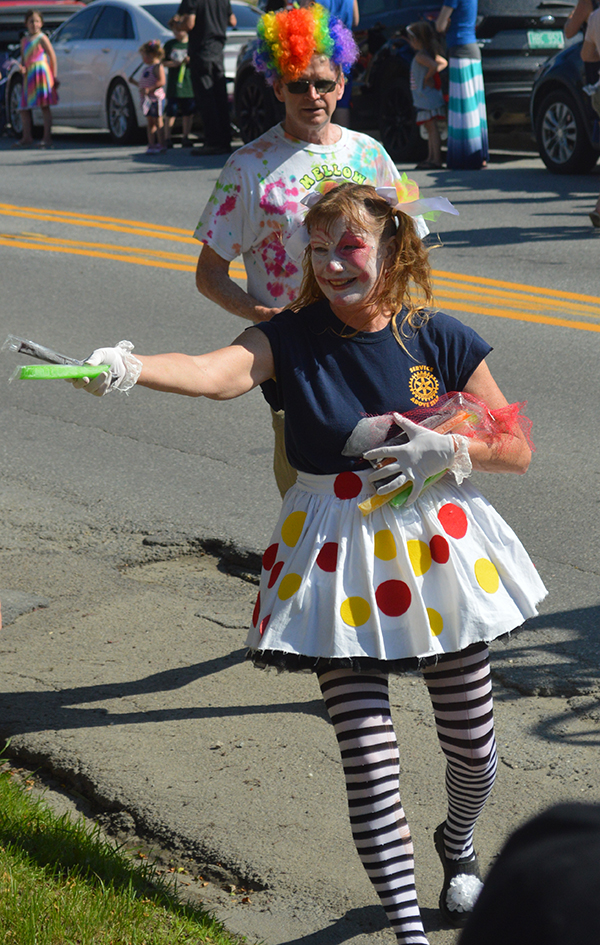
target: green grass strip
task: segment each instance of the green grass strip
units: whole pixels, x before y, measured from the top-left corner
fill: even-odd
[[[82,819],[73,822],[68,815],[56,816],[41,799],[33,798],[12,776],[10,770],[0,771],[0,941],[6,945],[163,945],[232,945],[237,940],[227,934],[222,925],[202,910],[182,903],[173,889],[146,863],[134,862],[121,847],[105,842],[98,826],[90,826]]]

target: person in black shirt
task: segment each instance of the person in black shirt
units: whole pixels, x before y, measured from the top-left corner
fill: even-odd
[[[227,26],[231,15],[230,0],[181,0],[176,19],[189,34],[190,69],[195,100],[201,115],[204,129],[204,145],[196,153],[207,155],[230,153],[230,134],[229,113],[223,55]]]

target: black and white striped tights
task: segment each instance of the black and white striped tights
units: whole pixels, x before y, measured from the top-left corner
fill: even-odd
[[[359,856],[380,898],[400,945],[427,945],[415,891],[413,844],[399,794],[399,754],[390,711],[387,674],[357,673],[347,670],[335,670],[319,675],[319,682],[339,744],[345,775],[352,831]],[[423,670],[433,707],[440,744],[446,759],[446,787],[448,798],[446,853],[452,859],[472,854],[474,825],[493,786],[497,763],[493,724],[492,695],[488,647],[484,644],[475,644],[456,656],[442,657],[436,665]]]

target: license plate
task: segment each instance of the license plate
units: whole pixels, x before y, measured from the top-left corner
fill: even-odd
[[[564,48],[565,41],[563,32],[559,30],[550,30],[546,31],[528,31],[527,35],[528,45],[529,49],[560,49]]]

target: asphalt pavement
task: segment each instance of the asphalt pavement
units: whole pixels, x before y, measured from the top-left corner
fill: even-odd
[[[337,746],[312,675],[264,673],[244,663],[244,640],[256,593],[256,572],[280,503],[270,473],[271,433],[260,393],[226,405],[166,398],[141,390],[102,402],[64,386],[12,386],[0,400],[0,589],[4,622],[0,635],[0,736],[11,739],[10,752],[89,800],[92,812],[121,839],[141,837],[185,863],[189,894],[206,902],[232,930],[269,945],[392,944],[394,938],[355,853],[349,828]],[[493,652],[500,768],[497,786],[478,827],[477,845],[486,868],[516,824],[546,805],[569,797],[600,802],[598,640],[600,547],[597,524],[600,441],[596,434],[598,334],[548,322],[512,321],[471,310],[467,302],[462,316],[494,345],[490,366],[511,399],[529,399],[537,452],[527,477],[476,477],[477,483],[519,533],[550,591],[539,616]],[[137,154],[106,148],[80,154],[74,145],[66,155],[25,155],[0,154],[13,183],[4,225],[15,247],[3,243],[4,275],[0,330],[19,332],[83,357],[88,346],[130,335],[141,351],[225,345],[244,326],[197,299],[191,274],[103,259],[96,236],[95,257],[64,255],[66,242],[47,253],[17,244],[24,230],[48,241],[64,235],[62,225],[40,209],[35,223],[22,219],[27,205],[109,217],[182,224],[199,210],[219,167],[134,170]],[[597,240],[568,214],[577,200],[577,214],[598,186],[597,174],[569,184],[549,178],[530,159],[508,159],[480,176],[420,179],[461,204],[462,218],[449,230],[435,267],[532,285],[523,307],[534,306],[536,290],[595,292]],[[417,674],[394,679],[391,694],[401,751],[403,799],[415,838],[419,896],[432,945],[450,945],[457,936],[442,927],[436,905],[442,878],[431,839],[444,814],[443,766],[425,689]],[[149,180],[174,181],[172,191],[153,195]],[[47,157],[45,176],[33,173]],[[540,183],[537,203],[529,191]]]
[[[72,795],[92,802],[88,810],[119,841],[140,839],[182,869],[180,890],[209,908],[233,931],[272,945],[308,942],[314,945],[393,943],[394,938],[352,846],[336,742],[312,675],[264,673],[244,662],[243,639],[256,594],[253,554],[240,558],[228,547],[210,551],[180,533],[149,533],[96,520],[89,510],[55,498],[50,505],[26,488],[12,483],[3,490],[0,541],[4,627],[0,635],[3,690],[0,694],[0,735],[11,739],[10,753],[32,767],[51,773]],[[512,827],[547,804],[569,797],[599,802],[598,675],[572,663],[554,627],[555,648],[539,646],[534,627],[495,648],[496,708],[501,765],[498,785],[477,829],[478,849],[486,868]],[[419,895],[432,945],[455,942],[455,932],[443,928],[436,908],[442,873],[431,842],[434,828],[443,818],[443,768],[425,688],[417,674],[394,679],[391,692],[402,758],[402,793],[415,838]],[[543,673],[543,656],[552,673]]]

